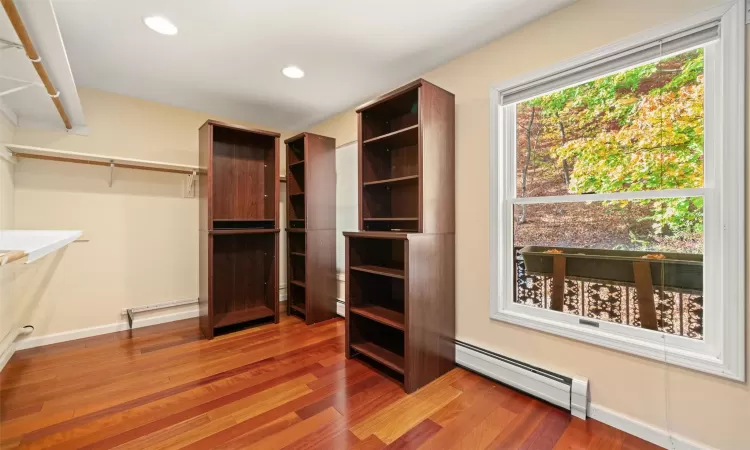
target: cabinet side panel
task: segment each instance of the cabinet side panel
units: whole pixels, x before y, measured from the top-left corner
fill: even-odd
[[[455,239],[453,234],[410,234],[408,242],[408,271],[407,318],[406,381],[405,388],[407,392],[412,392],[451,370],[455,365],[455,291],[454,248]]]
[[[455,98],[452,94],[426,82],[420,89],[420,98],[422,166],[422,229],[424,233],[453,233],[455,229]]]
[[[306,216],[306,228],[310,230],[336,230],[336,182],[335,159],[335,139],[323,136],[308,134],[306,138],[305,186]]]
[[[199,129],[199,169],[207,172],[198,177],[199,227],[199,323],[202,333],[209,339],[213,337],[213,325],[211,319],[210,294],[210,266],[211,262],[209,237],[208,233],[210,217],[210,181],[211,173],[209,169],[210,161],[212,125],[205,125]]]
[[[336,254],[335,250],[336,240],[336,234],[335,230],[307,230],[306,277],[306,323],[311,324],[330,319],[336,317]]]

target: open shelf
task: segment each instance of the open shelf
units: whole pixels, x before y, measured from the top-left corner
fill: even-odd
[[[209,235],[230,235],[261,234],[265,234],[276,233],[280,231],[279,229],[270,229],[260,228],[258,229],[219,229],[209,230]]]
[[[290,167],[290,168],[298,165],[304,164],[305,161],[303,160],[299,160],[301,161],[292,162],[287,165]]]
[[[287,161],[289,166],[299,163],[304,161],[305,157],[305,140],[303,135],[300,135],[297,139],[289,140],[285,141],[287,148]]]
[[[362,305],[364,306],[350,307],[350,312],[375,321],[399,330],[404,330],[404,314],[401,312],[395,311],[376,305]]]
[[[299,196],[303,196],[304,194],[304,192],[296,192],[298,193],[289,194],[290,197]]]
[[[306,312],[304,308],[300,306],[295,304],[291,304],[290,307],[293,311],[304,316],[306,313]]]
[[[401,374],[404,374],[404,357],[390,351],[371,342],[363,342],[365,343],[351,344],[351,348],[370,358]]]
[[[246,132],[232,128],[214,127],[212,153],[213,151],[213,185],[212,212],[214,221],[227,221],[234,220],[245,221],[257,219],[274,221],[277,207],[276,188],[276,142],[274,136]]]
[[[214,328],[218,328],[256,320],[263,319],[272,318],[275,314],[274,310],[265,306],[257,306],[249,309],[216,314],[214,320]]]
[[[292,164],[288,166],[287,175],[287,187],[289,195],[297,194],[305,192],[305,175],[304,164]]]
[[[363,144],[373,144],[375,143],[386,146],[396,146],[415,145],[417,141],[419,125],[415,124],[398,130],[363,141]]]
[[[404,270],[370,265],[364,265],[360,266],[350,266],[351,271],[352,270],[395,278],[404,279]]]
[[[305,288],[306,286],[304,282],[296,280],[292,280],[291,283],[292,284],[299,287]]]
[[[394,184],[398,183],[405,182],[415,181],[419,179],[419,175],[409,175],[411,176],[406,176],[386,179],[371,181],[363,183],[364,186],[370,186],[384,184]]]
[[[369,107],[361,113],[362,139],[366,142],[418,125],[419,121],[419,90],[415,87],[414,89],[404,92],[397,96]]]
[[[216,220],[212,221],[212,229],[217,230],[231,230],[254,229],[274,229],[276,228],[274,219],[234,219],[230,220]]]
[[[299,252],[290,252],[290,255],[304,257],[305,255],[305,253]]]

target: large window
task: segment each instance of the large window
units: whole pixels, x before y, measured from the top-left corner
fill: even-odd
[[[492,98],[499,104],[497,119],[498,129],[493,170],[493,242],[497,243],[493,259],[493,317],[547,331],[731,377],[744,378],[742,358],[731,339],[742,340],[742,325],[730,315],[743,312],[743,172],[743,152],[740,87],[728,85],[743,69],[729,58],[741,44],[732,13],[716,20],[612,46],[580,59],[492,90]]]

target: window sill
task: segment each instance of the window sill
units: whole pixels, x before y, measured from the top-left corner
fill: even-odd
[[[520,326],[527,328],[560,336],[614,350],[710,374],[736,381],[744,381],[744,375],[732,370],[722,359],[697,352],[663,345],[655,342],[617,334],[597,328],[547,319],[514,311],[503,310],[493,313],[491,319]]]

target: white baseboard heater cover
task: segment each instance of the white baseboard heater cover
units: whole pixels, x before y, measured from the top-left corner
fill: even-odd
[[[570,377],[562,375],[524,363],[461,341],[456,341],[456,363],[460,366],[481,374],[533,396],[570,411],[572,415],[585,420],[587,415],[588,395],[588,379],[581,377]]]

